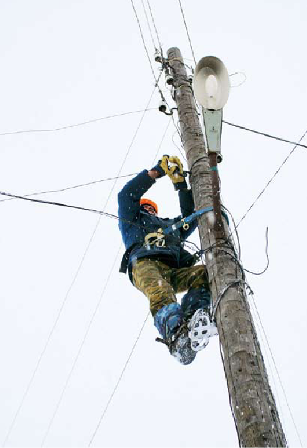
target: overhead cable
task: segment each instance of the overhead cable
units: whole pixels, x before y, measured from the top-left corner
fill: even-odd
[[[3,447],[6,444],[15,426],[16,421],[26,399],[31,388],[39,368],[44,357],[52,337],[56,329],[64,308],[68,300],[71,291],[78,277],[95,235],[100,224],[101,216],[99,216],[91,236],[82,257],[75,274],[63,300],[54,322],[50,331],[43,349],[39,357],[32,374],[21,399],[3,442]],[[129,145],[122,163],[116,176],[120,176],[121,172],[136,138],[145,116],[146,111],[149,106],[157,86],[155,86],[151,94],[135,132]],[[116,179],[111,189],[102,211],[91,209],[87,210],[92,212],[106,215],[105,209],[114,190],[117,181]],[[18,197],[21,199],[36,202],[43,202],[41,200],[23,197]],[[69,208],[76,208],[82,211],[81,207],[72,206]],[[107,214],[111,217],[118,219],[115,215]],[[14,195],[6,195],[11,197]]]
[[[144,12],[148,27],[151,38],[152,44],[155,50],[157,48],[156,43],[155,43],[151,27],[149,21],[147,12],[145,7],[144,0],[141,0]]]
[[[88,445],[89,447],[91,446],[96,435],[104,418],[112,400],[114,396],[115,392],[116,392],[125,372],[137,345],[146,323],[150,313],[149,311],[145,319],[137,337],[128,357],[124,365],[120,375],[116,384],[111,394],[107,403],[102,412],[97,425],[91,437],[90,441]]]
[[[116,265],[117,259],[122,249],[122,244],[121,244],[114,259],[113,264],[110,270],[106,281],[104,287],[87,326],[86,330],[75,357],[71,368],[67,377],[65,383],[50,420],[42,440],[41,447],[43,447],[47,438],[63,399],[65,393],[67,389],[73,373],[80,357],[81,353],[86,341],[93,322],[97,314],[104,296],[112,274]]]
[[[147,0],[147,3],[150,13],[153,25],[153,26],[155,30],[156,35],[160,50],[161,54],[162,58],[163,57],[163,53],[162,46],[158,31],[156,25],[152,10],[149,0]]]
[[[287,156],[280,165],[273,175],[269,180],[265,186],[261,191],[256,198],[242,217],[236,226],[237,227],[238,227],[248,214],[266,190],[273,181],[277,175],[278,175],[282,168],[286,163],[294,152],[298,146],[303,146],[299,144],[303,140],[307,133],[307,129],[300,139],[298,144],[296,142],[295,145]]]
[[[36,129],[20,130],[0,133],[0,136],[13,135],[28,133],[41,133],[56,132],[69,129],[83,126],[97,122],[105,120],[124,116],[134,114],[147,112],[148,111],[157,110],[157,108],[146,108],[146,109],[127,112],[111,115],[106,116],[89,120],[82,122],[76,123],[71,125],[67,125],[59,127],[46,129]]]
[[[222,120],[223,122],[224,123],[237,128],[244,130],[260,135],[270,138],[280,141],[295,145],[300,147],[307,148],[307,145],[304,145],[300,144],[300,141],[301,141],[303,137],[299,140],[299,142],[296,142],[288,140],[275,136],[265,133],[251,129],[238,125]]]
[[[139,29],[141,37],[145,51],[148,60],[150,65],[151,71],[156,82],[157,87],[158,85],[158,81],[156,77],[148,50],[146,44],[143,32],[141,26],[139,18],[134,4],[133,0],[131,0],[132,7],[134,12],[135,16]]]
[[[195,65],[196,65],[196,60],[195,55],[192,44],[186,21],[185,16],[182,5],[181,0],[178,0],[180,7],[181,12],[183,19],[186,31],[190,46],[191,50]]]
[[[121,244],[118,251],[102,292],[90,320],[85,333],[74,360],[70,371],[64,385],[48,426],[43,439],[42,446],[43,446],[47,438],[55,418],[62,402],[65,393],[68,387],[71,378],[81,354],[82,350],[87,338],[96,315],[100,306],[108,284],[112,273],[114,269],[117,258],[122,247],[122,244]],[[164,132],[157,151],[152,164],[153,164],[158,153],[161,147],[167,132],[169,126],[170,120]],[[128,220],[124,220],[140,228],[141,226]],[[130,356],[126,363],[124,370],[128,364],[132,354],[134,348],[133,348]],[[143,330],[146,320],[139,334],[138,340]],[[111,218],[112,217],[119,219],[117,216],[108,214]],[[109,401],[110,402],[113,397],[115,389]],[[134,347],[135,347],[137,342],[136,340]],[[123,370],[120,380],[124,372]],[[105,415],[107,408],[104,413]],[[119,385],[120,379],[118,383]]]
[[[265,330],[258,310],[253,291],[251,294],[253,302],[254,307],[256,311],[259,322],[268,348],[272,359],[275,370],[277,374],[278,380],[280,384],[290,416],[291,419],[294,426],[295,431],[300,443],[301,448],[302,447],[304,446],[294,418],[294,416],[290,406],[284,386],[273,353],[271,347],[269,343],[269,340]]]
[[[95,184],[113,180],[125,178],[138,174],[139,173],[134,173],[130,174],[108,178],[98,180],[85,183],[72,186],[59,189],[36,192],[21,195],[24,197],[30,197],[38,195],[63,192],[70,190],[93,185]],[[5,199],[1,200],[0,199],[0,203],[3,202],[14,199],[17,199],[13,197]]]

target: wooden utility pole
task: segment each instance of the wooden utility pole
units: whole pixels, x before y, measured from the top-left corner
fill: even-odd
[[[214,206],[214,212],[202,214],[198,221],[202,249],[205,253],[213,304],[217,307],[215,316],[222,350],[222,357],[230,398],[230,402],[237,430],[240,446],[249,447],[285,447],[287,444],[269,382],[245,291],[244,272],[239,262],[234,248],[230,241],[228,226],[225,220],[221,221],[218,215],[219,189],[212,180],[212,174],[217,175],[216,168],[212,169],[212,164],[217,163],[214,159],[210,161],[206,151],[203,133],[199,120],[192,90],[179,48],[170,48],[168,52],[168,63],[173,77],[174,96],[177,106],[182,139],[187,158],[188,168],[191,172],[190,179],[196,210]]]

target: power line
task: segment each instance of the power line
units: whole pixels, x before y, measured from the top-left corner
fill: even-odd
[[[88,446],[91,446],[94,439],[104,418],[112,400],[114,396],[115,392],[116,392],[125,372],[130,361],[134,351],[142,333],[150,313],[149,311],[137,337],[135,342],[125,363],[122,370],[117,382],[110,396],[108,401],[101,414],[100,418],[91,438]]]
[[[271,356],[276,373],[285,399],[288,410],[298,438],[300,443],[300,446],[303,447],[302,439],[301,438],[291,409],[281,377],[271,348],[270,344],[260,316],[253,293],[252,294],[253,304],[257,314],[263,334],[264,334],[265,340]]]
[[[277,175],[278,175],[282,168],[286,163],[294,152],[298,146],[303,146],[299,144],[303,140],[307,133],[307,129],[300,139],[298,144],[297,142],[293,148],[278,168],[273,175],[269,180],[265,186],[261,191],[245,213],[242,217],[238,223],[236,227],[238,227],[257,202],[264,193],[269,186],[273,181]]]
[[[63,192],[73,189],[82,188],[80,187],[90,186],[95,184],[113,180],[130,177],[139,173],[131,173],[133,174],[128,174],[126,175],[109,178],[102,179],[72,186],[54,190],[49,190],[45,191],[35,192],[28,194],[22,195],[22,197],[30,197],[38,195],[45,194]],[[4,202],[10,200],[15,199],[17,198],[12,197],[11,198],[0,200],[0,202]]]
[[[59,202],[49,201],[38,199],[36,199],[24,196],[12,194],[7,192],[4,192],[0,191],[0,195],[6,196],[11,198],[23,200],[31,202],[43,204],[52,205],[60,207],[64,207],[78,210],[85,211],[107,216],[113,218],[119,219],[117,216],[97,209],[87,208],[83,207]]]
[[[147,23],[149,31],[154,49],[158,48],[157,47],[154,40],[153,35],[149,21],[147,12],[145,7],[144,0],[141,0],[143,8]]]
[[[109,273],[102,292],[96,305],[93,313],[88,324],[83,338],[79,347],[71,368],[69,373],[67,377],[63,388],[58,401],[55,408],[42,441],[41,446],[43,446],[48,436],[53,423],[62,402],[64,395],[76,366],[80,356],[93,322],[96,316],[104,296],[112,274],[117,261],[118,256],[122,248],[123,243],[119,247],[112,266]]]
[[[238,125],[223,120],[223,124],[224,123],[234,127],[244,130],[260,135],[270,138],[280,141],[295,145],[300,147],[307,148],[307,145],[303,145],[299,143],[302,139],[300,139],[298,143],[275,136],[265,133],[251,129]]]
[[[71,291],[75,283],[83,265],[85,259],[100,223],[101,215],[97,221],[97,222],[78,267],[61,305],[53,325],[50,331],[46,342],[42,352],[41,353],[32,375],[19,404],[4,440],[3,445],[4,447],[14,427],[16,421],[35,378],[40,365],[49,345],[51,339],[54,333],[68,299]],[[144,119],[147,108],[148,108],[154,94],[156,87],[155,86],[137,127],[127,150],[123,161],[118,172],[117,176],[119,176],[127,159],[129,153],[136,138],[141,125]],[[97,213],[107,215],[104,211],[106,207],[117,182],[117,180],[115,180],[105,204],[102,212],[97,210],[89,209],[87,210]],[[29,200],[35,202],[43,202],[43,201],[27,198],[19,197],[19,199]],[[76,208],[80,210],[83,208],[72,206],[69,208]],[[114,215],[108,214],[111,217],[115,217]]]
[[[143,32],[141,26],[139,18],[134,4],[133,0],[131,0],[132,7],[134,12],[135,16],[139,29],[141,37],[147,58],[149,62],[151,70],[152,73],[156,83],[158,86],[158,81],[156,78],[152,63],[149,54],[146,44]]]
[[[147,4],[149,9],[152,21],[157,38],[157,40],[159,44],[161,55],[163,57],[162,45],[161,43],[155,22],[155,21],[152,10],[149,0],[147,0]]]
[[[62,401],[66,390],[75,368],[90,330],[92,324],[94,320],[100,306],[102,299],[104,295],[116,262],[119,253],[123,245],[121,244],[118,251],[106,282],[102,293],[90,320],[84,336],[82,341],[80,345],[76,356],[73,362],[73,364],[65,383],[59,399],[50,421],[42,442],[42,447],[50,431],[52,425]],[[164,132],[157,151],[154,158],[153,163],[161,147],[167,132],[170,122],[169,120],[166,128]],[[132,354],[132,352],[126,364],[127,365]],[[137,224],[132,222],[130,223],[141,227]],[[142,330],[139,335],[140,338]],[[113,214],[112,217],[116,217]],[[111,395],[113,396],[115,392]],[[142,328],[143,329],[145,322]],[[135,348],[136,342],[134,346]]]
[[[180,7],[181,12],[185,27],[186,31],[190,46],[191,50],[195,65],[196,65],[196,60],[190,36],[188,29],[186,19],[185,21],[185,16],[182,5],[181,0],[178,0]]]
[[[77,127],[85,126],[86,125],[105,120],[119,117],[134,114],[147,112],[148,111],[157,110],[157,108],[145,108],[147,109],[127,112],[111,115],[106,116],[70,125],[67,125],[59,127],[47,129],[34,129],[22,130],[7,132],[0,133],[0,136],[13,135],[28,133],[41,133],[56,132]]]

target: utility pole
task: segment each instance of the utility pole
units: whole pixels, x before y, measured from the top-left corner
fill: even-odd
[[[286,447],[287,444],[271,389],[250,310],[245,289],[244,273],[231,240],[227,223],[221,216],[217,167],[217,154],[207,154],[202,130],[199,120],[192,89],[179,48],[168,49],[167,62],[173,76],[174,98],[177,106],[182,139],[187,159],[188,168],[191,173],[190,179],[196,210],[213,207],[213,212],[205,213],[198,219],[201,247],[205,254],[213,305],[216,309],[215,317],[220,340],[222,357],[230,398],[230,402],[241,447]]]

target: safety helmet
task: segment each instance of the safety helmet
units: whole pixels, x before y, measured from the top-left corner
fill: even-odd
[[[158,213],[158,207],[156,203],[149,199],[143,198],[140,200],[140,204],[141,206],[145,205],[149,205],[152,206],[155,210],[156,213]]]

